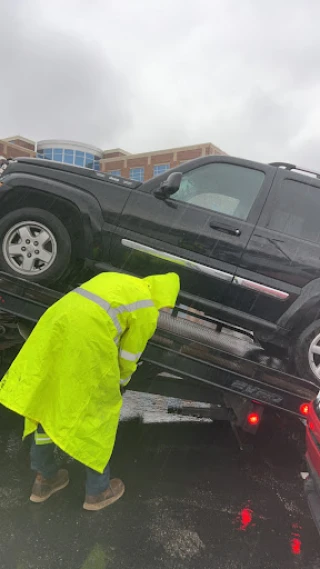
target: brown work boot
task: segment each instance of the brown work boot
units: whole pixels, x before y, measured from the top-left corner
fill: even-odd
[[[100,510],[112,504],[122,497],[125,491],[125,486],[123,482],[119,479],[111,479],[109,488],[102,493],[97,495],[86,495],[85,500],[83,507],[86,510],[95,511]]]
[[[32,488],[32,492],[30,497],[30,501],[37,503],[45,502],[51,495],[64,488],[69,484],[69,478],[68,471],[64,469],[60,469],[54,477],[46,479],[39,473],[37,475],[34,483]]]

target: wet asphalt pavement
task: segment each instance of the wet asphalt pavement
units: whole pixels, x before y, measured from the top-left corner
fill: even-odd
[[[304,469],[304,428],[298,420],[267,413],[258,434],[249,440],[253,445],[251,451],[240,452],[233,433],[227,423],[195,422],[153,423],[151,414],[146,413],[147,424],[135,419],[130,409],[138,402],[130,400],[130,394],[112,461],[113,475],[122,477],[127,487],[125,497],[105,511],[94,513],[82,511],[84,476],[83,467],[61,454],[60,459],[70,469],[71,485],[42,505],[31,504],[28,500],[33,477],[29,470],[28,441],[22,443],[20,438],[22,425],[20,418],[1,408],[0,415],[0,567],[8,569],[155,569],[159,568],[174,569],[316,569],[320,568],[320,539],[311,519],[303,493],[300,471]]]

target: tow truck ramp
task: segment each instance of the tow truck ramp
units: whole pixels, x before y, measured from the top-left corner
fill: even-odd
[[[230,334],[217,333],[204,319],[203,325],[191,321],[186,318],[175,317],[161,312],[156,333],[149,342],[143,356],[143,363],[139,368],[132,381],[132,389],[136,391],[161,392],[164,385],[170,392],[170,385],[175,386],[178,391],[175,395],[179,398],[186,387],[192,395],[188,398],[194,401],[207,401],[211,405],[202,408],[206,415],[218,419],[229,419],[233,424],[252,431],[256,430],[265,405],[300,417],[306,415],[307,405],[316,395],[319,389],[313,382],[293,376],[280,369],[275,369],[262,364],[261,357],[263,350],[248,338],[236,339]],[[25,337],[47,308],[62,297],[61,293],[0,272],[0,324],[5,331],[8,318],[12,326],[12,320]],[[195,414],[201,413],[201,408],[192,407],[192,403],[188,401],[183,405],[172,406],[171,412]],[[5,349],[7,340],[4,333],[2,345],[0,337],[0,348]],[[21,335],[17,345],[23,341]],[[142,370],[153,370],[148,374]]]

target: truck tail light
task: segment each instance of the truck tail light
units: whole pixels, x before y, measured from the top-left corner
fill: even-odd
[[[247,423],[251,426],[258,426],[258,425],[260,422],[260,416],[258,413],[252,412],[247,415]]]
[[[309,412],[309,403],[305,403],[301,404],[299,409],[301,414],[304,416],[308,416]]]

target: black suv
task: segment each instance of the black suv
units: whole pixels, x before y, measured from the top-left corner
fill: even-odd
[[[174,270],[180,274],[182,287],[180,301],[220,320],[254,332],[255,336],[265,348],[288,353],[299,376],[320,381],[320,175],[301,170],[292,165],[276,163],[268,165],[224,156],[209,156],[185,163],[173,170],[144,183],[137,182],[98,172],[44,160],[22,159],[5,162],[0,169],[0,270],[54,287],[76,284],[90,272],[121,270],[140,276]]]

